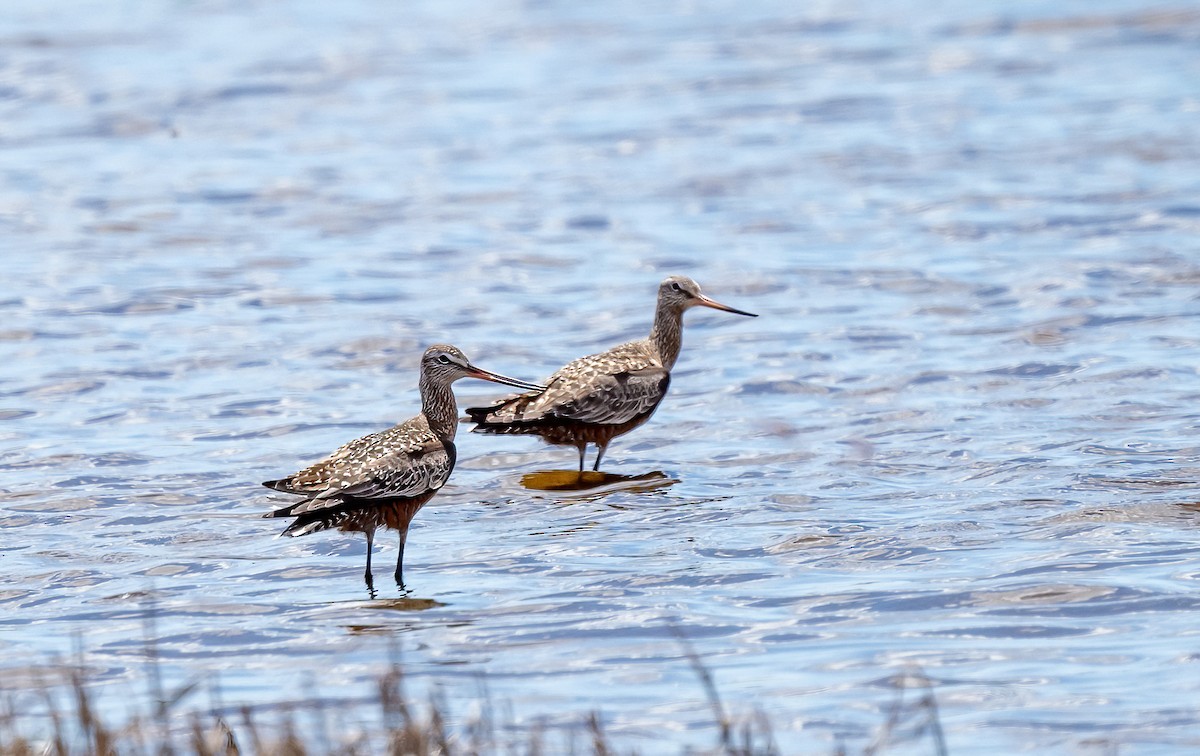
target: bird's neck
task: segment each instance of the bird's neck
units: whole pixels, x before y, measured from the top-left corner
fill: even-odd
[[[657,308],[654,323],[649,339],[655,348],[664,368],[671,370],[680,352],[682,340],[682,320],[683,310],[678,308],[666,306],[659,304]]]
[[[458,415],[455,397],[449,384],[434,381],[422,376],[420,383],[420,389],[422,400],[422,411],[432,432],[442,440],[453,440],[458,422]]]

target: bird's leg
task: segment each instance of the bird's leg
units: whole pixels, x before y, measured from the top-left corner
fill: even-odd
[[[373,582],[373,576],[371,567],[373,546],[374,530],[373,528],[364,531],[367,539],[366,566],[364,578],[369,590],[374,591]]]
[[[398,587],[403,590],[405,586],[403,581],[402,574],[403,559],[407,534],[407,527],[400,531],[399,547],[396,565],[396,569],[394,575]]]
[[[587,443],[585,442],[578,443],[579,459],[579,471],[581,475],[584,472],[585,458]]]
[[[601,460],[607,448],[607,444],[597,444],[597,455],[593,469],[595,471],[599,471]]]

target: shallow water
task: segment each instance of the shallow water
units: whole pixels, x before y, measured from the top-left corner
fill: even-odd
[[[877,733],[896,695],[893,680],[915,666],[932,680],[951,754],[1038,751],[1172,753],[1199,745],[1200,469],[1199,203],[1200,15],[1188,3],[914,3],[682,3],[648,11],[638,3],[414,3],[389,15],[376,3],[60,3],[8,11],[0,21],[0,239],[6,282],[0,293],[0,643],[9,673],[83,646],[100,688],[125,692],[145,685],[145,594],[156,595],[153,633],[167,681],[217,680],[226,703],[356,697],[398,652],[412,686],[439,686],[460,714],[486,689],[521,727],[572,725],[594,708],[620,746],[654,754],[716,743],[705,694],[672,627],[690,638],[734,716],[764,712],[784,752],[830,753],[839,741],[860,749]],[[637,479],[586,491],[527,489],[530,475],[573,467],[576,455],[526,439],[459,435],[460,463],[449,486],[417,516],[406,555],[407,597],[383,583],[395,537],[378,539],[379,598],[362,587],[363,539],[333,534],[278,540],[279,523],[258,516],[287,498],[256,486],[416,411],[416,360],[425,344],[451,340],[488,369],[536,380],[569,359],[647,332],[656,284],[667,273],[690,273],[716,298],[761,314],[755,319],[692,311],[669,397],[649,424],[611,446],[604,470]],[[491,385],[462,381],[460,405],[498,394]]]

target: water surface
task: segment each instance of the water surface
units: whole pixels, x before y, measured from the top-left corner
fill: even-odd
[[[764,713],[784,753],[864,747],[885,720],[898,676],[918,668],[933,681],[950,752],[1181,752],[1200,744],[1197,608],[1200,604],[1199,253],[1200,16],[1189,4],[1093,3],[677,3],[406,3],[53,3],[8,12],[0,23],[0,492],[0,643],[10,675],[83,645],[101,691],[143,690],[146,594],[155,595],[154,637],[167,681],[217,680],[225,702],[271,705],[319,695],[355,700],[398,652],[413,690],[439,687],[462,718],[485,688],[521,728],[570,726],[595,709],[621,747],[655,754],[716,743],[705,694],[672,627],[689,637],[735,717]],[[650,424],[612,444],[604,470],[629,479],[589,491],[528,489],[529,477],[574,466],[574,450],[462,433],[454,479],[416,518],[406,556],[411,595],[385,585],[374,601],[361,585],[362,539],[331,534],[276,540],[279,523],[258,516],[287,498],[256,486],[416,411],[416,363],[424,345],[449,340],[486,368],[534,380],[570,359],[648,332],[656,283],[670,273],[692,274],[716,299],[762,314],[754,321],[710,311],[691,312],[670,395]],[[496,395],[491,385],[461,382],[462,404]],[[392,535],[380,538],[377,568],[395,556]]]

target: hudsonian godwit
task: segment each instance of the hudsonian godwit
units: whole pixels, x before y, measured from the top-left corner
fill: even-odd
[[[263,483],[269,488],[306,497],[301,501],[268,513],[264,517],[296,517],[282,534],[296,537],[334,527],[343,532],[363,532],[368,540],[365,580],[373,590],[371,561],[374,532],[381,527],[399,531],[400,545],[394,576],[398,585],[403,586],[402,570],[404,550],[409,526],[417,511],[447,482],[456,462],[455,433],[459,417],[451,383],[461,378],[471,377],[538,391],[546,387],[488,372],[472,365],[461,351],[449,345],[434,345],[425,352],[421,360],[420,390],[422,401],[421,413],[391,428],[347,443],[324,459],[288,477]]]
[[[576,359],[555,372],[546,382],[546,388],[504,398],[488,406],[468,408],[467,413],[477,425],[473,430],[480,433],[537,435],[550,444],[575,446],[579,452],[579,469],[582,474],[587,444],[595,444],[598,449],[594,470],[598,469],[609,442],[646,422],[654,412],[668,389],[670,374],[681,349],[683,313],[692,307],[703,306],[751,317],[756,315],[721,304],[705,296],[696,282],[685,276],[670,276],[659,285],[655,323],[647,338],[622,344],[604,352]]]

